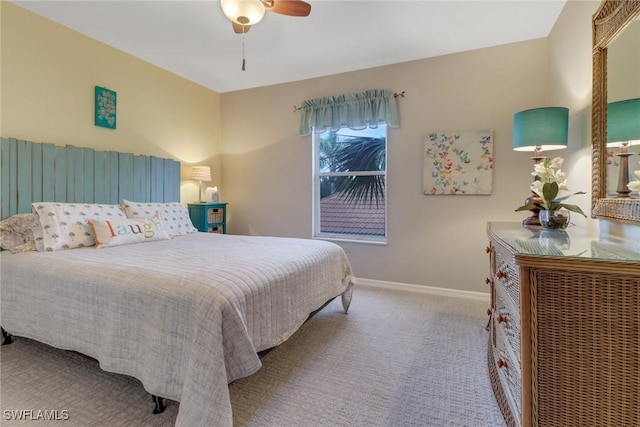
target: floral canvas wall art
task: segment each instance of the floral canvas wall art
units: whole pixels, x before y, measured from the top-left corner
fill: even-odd
[[[493,138],[492,131],[485,130],[477,131],[453,132],[435,132],[428,135],[424,144],[423,192],[427,195],[489,195],[492,191],[493,145]]]

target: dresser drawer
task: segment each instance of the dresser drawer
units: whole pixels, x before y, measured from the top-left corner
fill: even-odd
[[[207,229],[208,232],[211,233],[223,234],[224,233],[224,229],[222,225],[217,225],[215,226],[209,226]]]
[[[495,246],[494,251],[495,267],[494,280],[496,287],[501,287],[505,290],[514,306],[519,307],[520,294],[519,283],[519,268],[513,263],[511,254],[505,254],[499,250],[500,246]]]
[[[502,343],[502,347],[509,350],[512,354],[512,363],[516,363],[519,371],[521,367],[521,340],[519,311],[510,299],[504,288],[500,287],[496,287],[495,294],[495,305],[493,319],[495,323],[494,327],[501,333],[505,341]]]
[[[509,340],[500,328],[500,325],[496,325],[495,334],[496,332],[496,350],[495,354],[500,380],[503,385],[503,389],[509,401],[509,405],[512,413],[517,420],[521,420],[521,414],[522,410],[521,405],[522,381],[520,362],[510,349]]]
[[[226,208],[209,208],[207,213],[208,217],[208,222],[211,223],[222,223],[224,220],[224,209]]]

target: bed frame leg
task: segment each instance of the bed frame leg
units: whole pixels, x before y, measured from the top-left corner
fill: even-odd
[[[152,395],[152,399],[154,404],[153,414],[159,414],[165,411],[166,407],[164,403],[163,398],[160,397],[155,395]]]
[[[1,345],[8,345],[12,343],[13,343],[12,335],[5,331],[4,329],[0,327],[2,335],[3,340]]]

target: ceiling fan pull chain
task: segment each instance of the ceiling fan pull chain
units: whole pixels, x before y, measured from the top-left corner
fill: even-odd
[[[245,71],[245,36],[243,32],[242,41],[242,71]]]

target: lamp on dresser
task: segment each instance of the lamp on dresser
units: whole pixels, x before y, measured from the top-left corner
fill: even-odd
[[[615,154],[620,158],[619,181],[618,179],[617,193],[618,197],[628,198],[631,191],[628,187],[629,179],[629,157],[634,154],[629,151],[629,147],[635,145],[640,145],[640,98],[635,98],[609,103],[607,106],[607,148],[619,148],[619,152]]]
[[[205,203],[202,199],[202,181],[211,181],[211,170],[209,166],[193,166],[191,172],[191,179],[199,181],[199,194],[198,203]]]
[[[534,153],[533,159],[536,164],[543,160],[542,151],[548,151],[562,149],[567,146],[568,134],[568,123],[569,109],[564,107],[544,107],[521,111],[514,115],[513,146],[513,151],[528,151]],[[524,226],[539,225],[538,209],[534,209],[531,216],[522,221]],[[534,192],[525,200],[525,204],[534,203],[540,200]]]

